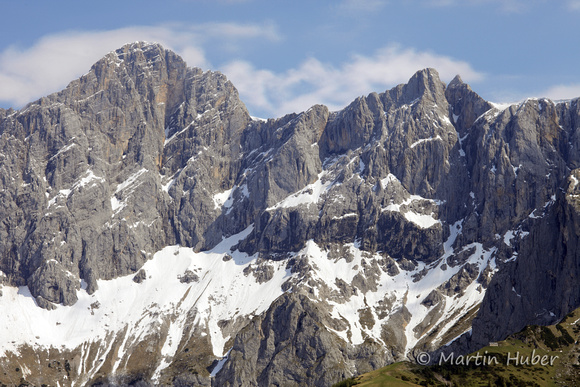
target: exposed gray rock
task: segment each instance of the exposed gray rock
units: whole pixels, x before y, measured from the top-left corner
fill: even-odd
[[[56,309],[56,304],[55,306],[52,302],[48,301],[43,297],[39,295],[35,299],[37,305],[43,309],[52,310]]]
[[[37,301],[40,299],[39,306],[43,306],[47,305],[45,301],[60,303],[64,305],[72,305],[78,300],[76,292],[80,289],[80,282],[74,275],[68,272],[59,264],[55,261],[45,261],[32,275],[29,280],[29,288],[38,290]]]
[[[556,105],[547,100],[529,100],[516,107],[509,108],[498,117],[504,122],[509,117],[508,125],[514,136],[528,136],[535,132],[538,137],[534,140],[519,140],[519,147],[533,145],[536,149],[528,149],[519,154],[526,159],[537,158],[538,167],[533,167],[532,172],[525,175],[526,185],[518,184],[521,171],[514,171],[517,180],[511,185],[520,191],[511,199],[512,211],[529,215],[521,221],[521,227],[527,231],[520,233],[517,241],[508,243],[518,246],[507,263],[489,282],[489,276],[479,277],[482,284],[490,283],[478,314],[474,320],[472,333],[453,343],[446,351],[472,351],[492,341],[498,341],[528,325],[535,324],[543,325],[554,323],[580,305],[579,295],[573,283],[578,275],[578,245],[580,233],[578,229],[578,189],[576,181],[580,175],[576,168],[565,174],[566,169],[577,166],[576,152],[569,152],[576,140],[578,130],[565,125],[572,122],[579,122],[578,99]],[[531,208],[520,202],[522,197],[526,203],[537,203],[538,192],[546,194],[546,190],[553,195],[543,199],[542,205],[532,204]],[[553,184],[560,186],[558,190],[549,187]],[[534,182],[542,180],[542,185]],[[497,222],[506,220],[495,218]],[[537,123],[530,124],[535,118]]]
[[[468,263],[461,267],[461,269],[454,275],[444,284],[437,289],[443,294],[449,297],[462,294],[463,290],[467,288],[477,277],[479,273],[479,268],[477,265]]]
[[[566,192],[557,195],[556,201],[550,205],[547,216],[536,222],[521,247],[519,258],[494,277],[489,285],[481,310],[474,322],[472,340],[470,347],[477,347],[488,341],[498,341],[512,333],[517,332],[527,325],[547,325],[558,321],[580,305],[580,292],[575,284],[580,273],[578,265],[580,258],[579,254],[580,220],[580,186],[576,185],[580,170],[576,169],[571,172]]]
[[[483,99],[472,90],[470,86],[464,83],[458,74],[447,86],[445,93],[446,98],[449,102],[451,115],[454,125],[462,138],[481,115],[493,108],[493,105]]]
[[[368,342],[355,349],[327,329],[336,327],[336,323],[323,317],[324,313],[306,297],[293,294],[287,294],[277,300],[263,316],[256,318],[236,336],[232,349],[228,356],[228,360],[215,378],[214,384],[222,386],[295,385],[326,386],[351,376],[353,368],[360,372],[376,368],[389,363],[390,357],[383,347],[376,343]]]
[[[454,267],[458,265],[462,265],[476,252],[476,248],[477,247],[474,246],[464,249],[458,253],[448,259],[447,258],[447,262],[450,267]]]
[[[440,291],[436,290],[432,290],[429,294],[421,303],[423,305],[427,307],[430,307],[435,305],[439,303],[444,300],[444,299]]]
[[[385,343],[389,343],[389,350],[395,361],[403,360],[405,357],[405,349],[407,342],[407,338],[403,331],[399,328],[405,326],[410,322],[411,315],[405,306],[396,310],[394,313],[390,313],[388,319],[388,324],[384,324],[382,327],[381,337]]]
[[[141,268],[133,278],[133,281],[137,283],[141,283],[145,280],[147,279],[147,274],[145,270]]]
[[[0,270],[11,272],[13,285],[28,284],[33,295],[40,295],[50,302],[70,304],[76,301],[76,287],[66,282],[65,272],[87,281],[89,294],[97,288],[96,278],[109,279],[138,271],[148,257],[165,245],[177,242],[197,248],[204,247],[206,235],[211,235],[209,243],[213,244],[221,236],[210,227],[219,216],[212,200],[212,192],[231,186],[234,179],[231,160],[236,164],[240,132],[251,121],[233,86],[221,74],[188,69],[181,58],[156,44],[134,43],[109,54],[95,64],[87,74],[72,83],[63,91],[41,99],[2,120],[0,144],[2,180],[0,215],[5,221],[0,228]],[[43,263],[53,259],[59,262],[60,269]],[[213,149],[205,155],[202,151],[209,146]],[[164,191],[162,184],[170,188]]]
[[[186,283],[199,282],[199,276],[190,270],[186,270],[183,275],[179,277],[180,282],[182,283]]]
[[[263,264],[259,264],[256,268],[253,268],[252,273],[254,276],[256,280],[256,282],[261,284],[267,282],[272,279],[274,272],[274,268],[266,263],[261,263]]]
[[[202,376],[198,374],[185,373],[176,376],[173,380],[173,386],[178,387],[183,387],[204,386],[211,386],[211,382],[210,378]]]

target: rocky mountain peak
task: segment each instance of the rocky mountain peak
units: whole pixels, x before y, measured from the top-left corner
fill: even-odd
[[[458,73],[451,81],[448,85],[447,87],[455,87],[464,83],[460,75]]]
[[[166,50],[160,43],[141,41],[137,41],[125,45],[105,56],[105,58],[110,55],[114,55],[118,57],[120,62],[127,60],[128,63],[137,64],[141,62],[154,61],[161,55],[163,56],[172,52],[176,59],[183,62],[181,58],[175,54],[170,50]]]
[[[477,118],[487,111],[492,108],[492,105],[486,101],[473,91],[470,86],[462,81],[461,77],[457,74],[448,85],[445,92],[445,96],[449,103],[450,107],[450,111],[459,133],[462,137],[467,129],[471,128]]]
[[[426,68],[415,73],[411,78],[404,88],[405,100],[414,100],[417,98],[428,98],[434,102],[440,101],[444,99],[445,85],[440,79],[439,74],[434,68]]]
[[[155,50],[158,52],[164,52],[166,51],[171,52],[171,50],[167,50],[160,44],[156,42],[142,41],[137,41],[126,44],[114,52],[118,54],[124,52],[124,53],[129,52],[133,52],[137,51],[146,52],[150,50]]]
[[[445,84],[440,80],[438,72],[435,69],[429,68],[417,71],[411,78],[408,83],[399,85],[392,89],[388,90],[380,96],[381,101],[385,111],[392,113],[404,106],[413,107],[414,111],[418,109],[424,112],[429,111],[434,106],[444,114],[448,105],[445,95]]]
[[[87,74],[72,82],[63,91],[40,99],[1,121],[0,153],[7,155],[25,152],[26,157],[4,159],[1,166],[9,180],[2,180],[3,203],[2,218],[6,220],[2,230],[0,270],[10,272],[13,284],[27,284],[39,306],[51,308],[53,303],[75,304],[82,278],[90,294],[97,289],[97,279],[108,279],[134,272],[158,249],[177,240],[186,245],[196,245],[206,230],[188,226],[185,235],[167,226],[173,222],[170,207],[174,200],[182,201],[183,190],[174,191],[175,200],[162,187],[162,177],[184,176],[201,165],[199,160],[195,167],[188,162],[205,148],[212,147],[218,152],[206,156],[209,173],[200,175],[198,189],[216,189],[231,178],[227,160],[239,150],[239,141],[234,147],[232,137],[247,125],[250,118],[233,85],[221,74],[188,68],[179,56],[157,44],[137,42],[110,53],[94,64]],[[207,197],[210,214],[208,222],[216,216],[211,197]],[[186,191],[192,192],[190,180],[182,179],[176,186],[187,185]],[[14,208],[20,208],[23,216],[15,216]],[[27,197],[26,204],[18,198]]]

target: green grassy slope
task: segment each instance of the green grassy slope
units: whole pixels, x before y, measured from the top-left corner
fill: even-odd
[[[436,365],[422,366],[408,362],[400,362],[335,384],[336,387],[348,387],[354,385],[362,387],[399,386],[497,386],[565,386],[580,385],[580,308],[571,313],[558,324],[550,326],[530,326],[500,342],[495,346],[488,346],[467,356],[448,355],[435,359]]]

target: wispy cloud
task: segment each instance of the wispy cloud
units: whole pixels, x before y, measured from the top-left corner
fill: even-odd
[[[277,41],[281,40],[281,36],[278,31],[277,27],[274,23],[269,22],[262,24],[249,24],[227,23],[206,23],[190,27],[190,30],[202,36],[203,35],[212,38],[221,38],[230,39],[238,41],[243,39],[256,38],[263,38],[272,41]]]
[[[549,98],[553,100],[561,100],[572,99],[580,97],[580,84],[572,84],[570,85],[557,85],[550,88],[543,92],[538,96]]]
[[[212,67],[205,54],[204,44],[215,44],[222,45],[224,50],[235,50],[239,41],[245,39],[261,39],[275,42],[281,38],[274,24],[205,23],[200,25],[171,24],[155,26],[138,26],[106,31],[68,31],[43,37],[30,47],[11,46],[0,53],[0,100],[17,107],[42,96],[62,89],[72,80],[88,71],[91,65],[108,52],[130,42],[141,40],[158,42],[180,54],[190,66],[206,68]]]
[[[521,13],[526,11],[536,4],[541,2],[545,2],[545,0],[460,0],[422,0],[423,4],[430,6],[440,7],[459,6],[494,6],[499,8],[503,13]]]
[[[367,94],[373,91],[381,91],[407,81],[416,71],[428,67],[433,67],[437,69],[442,79],[447,81],[457,74],[461,74],[466,81],[475,82],[483,79],[483,74],[473,69],[468,63],[429,52],[420,52],[409,48],[405,49],[397,45],[391,45],[377,51],[371,56],[356,55],[348,62],[336,67],[322,62],[315,58],[311,58],[305,61],[296,68],[277,73],[266,69],[259,69],[247,61],[235,61],[223,67],[223,72],[231,79],[238,89],[242,98],[251,112],[274,117],[287,113],[303,111],[315,104],[324,104],[333,109],[340,109],[358,96]]]
[[[189,65],[210,69],[212,65],[206,56],[206,48],[217,45],[225,48],[244,39],[276,42],[282,39],[274,24],[209,24],[189,26],[179,24],[150,27],[131,27],[107,31],[75,31],[46,36],[29,48],[12,47],[0,53],[0,101],[9,102],[12,106],[19,107],[37,98],[62,89],[71,81],[89,70],[90,66],[106,53],[132,41],[143,40],[158,42],[182,56]],[[483,75],[472,68],[468,63],[431,52],[423,52],[390,44],[369,56],[354,55],[347,61],[339,65],[326,64],[313,56],[293,68],[277,71],[266,69],[248,61],[238,60],[228,61],[220,67],[238,89],[243,100],[253,114],[274,117],[287,113],[303,111],[315,104],[324,104],[333,109],[341,108],[358,96],[374,91],[381,91],[408,80],[416,70],[428,67],[437,68],[443,80],[449,80],[458,73],[467,81],[475,82],[482,79]]]
[[[338,8],[339,10],[349,12],[355,11],[356,12],[372,12],[377,11],[384,7],[388,2],[385,0],[343,0],[339,3]]]

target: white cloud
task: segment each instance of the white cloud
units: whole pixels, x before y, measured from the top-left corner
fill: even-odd
[[[377,11],[382,8],[388,2],[384,0],[342,0],[339,5],[338,8],[343,11],[352,12],[352,11],[359,12],[359,11],[366,12],[372,12]]]
[[[296,68],[279,73],[268,70],[255,68],[251,63],[244,61],[236,61],[224,66],[222,70],[239,90],[242,99],[253,114],[277,117],[287,113],[304,111],[314,104],[324,104],[333,110],[342,108],[358,96],[367,94],[373,91],[381,92],[400,83],[406,82],[418,70],[429,67],[437,69],[443,81],[449,81],[458,73],[466,82],[476,82],[483,79],[483,74],[476,71],[466,62],[428,52],[419,52],[413,49],[404,49],[396,45],[392,45],[379,50],[372,56],[355,55],[348,63],[344,63],[338,67],[321,62],[315,58],[308,59]]]
[[[550,88],[541,94],[541,96],[544,96],[553,100],[561,100],[572,99],[580,97],[580,84],[572,84],[570,85],[557,85]]]
[[[432,6],[440,7],[453,6],[462,6],[467,5],[471,6],[484,5],[493,5],[498,6],[501,11],[507,13],[520,13],[526,11],[536,4],[541,2],[545,2],[547,0],[460,0],[423,0],[423,3]],[[576,0],[568,0],[572,2]]]
[[[199,34],[198,36],[208,36],[214,38],[222,38],[236,40],[252,38],[264,38],[271,41],[279,41],[281,38],[276,25],[272,23],[258,24],[217,23],[207,23],[199,25],[193,26],[192,25],[191,30]]]
[[[274,24],[244,24],[208,23],[201,25],[190,26],[179,24],[163,25],[151,27],[139,26],[107,31],[68,32],[44,37],[29,48],[12,47],[0,53],[0,101],[5,101],[17,107],[40,97],[62,89],[71,81],[89,70],[91,65],[104,55],[128,42],[143,40],[158,42],[182,56],[189,65],[208,69],[212,68],[203,48],[218,46],[221,51],[232,45],[240,47],[240,40],[258,39],[275,42],[281,39]],[[296,67],[276,72],[268,69],[262,69],[247,61],[235,60],[220,67],[239,90],[242,99],[252,114],[275,117],[288,113],[302,111],[317,103],[324,104],[333,110],[341,108],[360,95],[365,95],[373,91],[381,91],[408,80],[415,71],[428,67],[437,68],[443,80],[449,81],[454,75],[459,74],[468,82],[480,81],[484,76],[472,68],[468,63],[430,52],[422,52],[394,45],[390,45],[377,51],[371,56],[355,55],[347,62],[336,65],[322,62],[313,56]]]
[[[189,66],[207,68],[211,66],[205,55],[203,44],[224,44],[224,50],[243,39],[254,39],[258,38],[274,41],[281,39],[274,24],[205,23],[200,25],[189,26],[181,24],[172,24],[156,26],[138,26],[106,31],[69,31],[43,37],[32,46],[25,48],[13,46],[0,53],[0,100],[17,107],[40,97],[62,89],[71,81],[89,70],[91,65],[107,53],[120,47],[126,43],[141,40],[161,43],[166,48],[173,50],[182,56]]]

